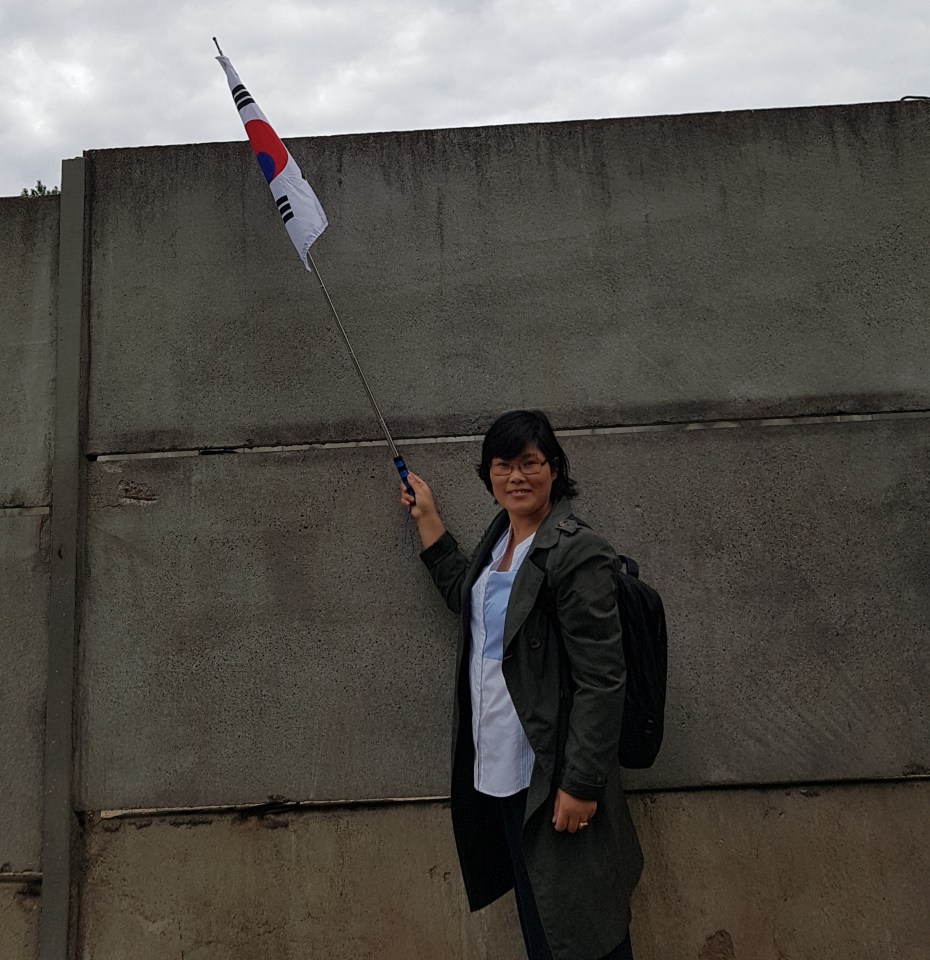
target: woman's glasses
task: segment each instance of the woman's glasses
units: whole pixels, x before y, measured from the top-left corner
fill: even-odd
[[[503,461],[493,461],[490,465],[490,473],[495,476],[502,477],[506,477],[510,475],[516,467],[523,476],[532,476],[540,473],[543,465],[547,463],[547,460],[540,460],[536,458],[525,458],[514,463]]]

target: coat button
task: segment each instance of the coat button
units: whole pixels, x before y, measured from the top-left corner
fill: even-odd
[[[539,649],[541,645],[541,640],[538,638],[534,638],[530,640],[529,645],[531,649]]]

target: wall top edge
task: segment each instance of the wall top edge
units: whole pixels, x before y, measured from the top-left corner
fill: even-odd
[[[24,204],[37,203],[58,207],[60,204],[60,194],[48,194],[41,196],[32,196],[8,195],[0,196],[0,216],[3,208],[15,209]]]
[[[779,119],[791,117],[804,118],[820,113],[851,114],[873,112],[879,109],[892,113],[917,112],[930,115],[930,103],[922,100],[893,100],[889,101],[866,101],[853,103],[755,108],[728,110],[607,117],[578,118],[549,121],[538,121],[451,127],[421,127],[405,129],[326,133],[281,137],[285,141],[355,141],[390,139],[399,136],[417,136],[450,134],[465,132],[474,135],[484,131],[504,133],[516,130],[570,131],[585,127],[601,127],[613,125],[636,125],[659,122],[699,123],[713,120],[739,122],[749,118]],[[105,159],[127,153],[150,152],[191,149],[199,149],[205,146],[226,146],[242,142],[235,139],[189,143],[100,148],[87,150],[84,155],[89,159]]]

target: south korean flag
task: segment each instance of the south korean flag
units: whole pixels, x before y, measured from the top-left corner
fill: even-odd
[[[228,58],[221,55],[216,58],[225,71],[232,95],[257,160],[269,185],[281,219],[306,269],[311,270],[307,255],[311,245],[321,234],[328,224],[326,216],[314,192],[303,176],[299,167],[241,81]]]

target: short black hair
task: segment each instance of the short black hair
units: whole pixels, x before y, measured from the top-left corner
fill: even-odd
[[[482,446],[481,460],[476,469],[489,492],[493,492],[490,473],[491,461],[495,458],[510,460],[516,457],[531,443],[537,446],[555,473],[551,494],[551,501],[576,496],[577,484],[570,476],[568,458],[558,441],[547,415],[540,410],[513,410],[505,413],[495,420],[485,435]]]

